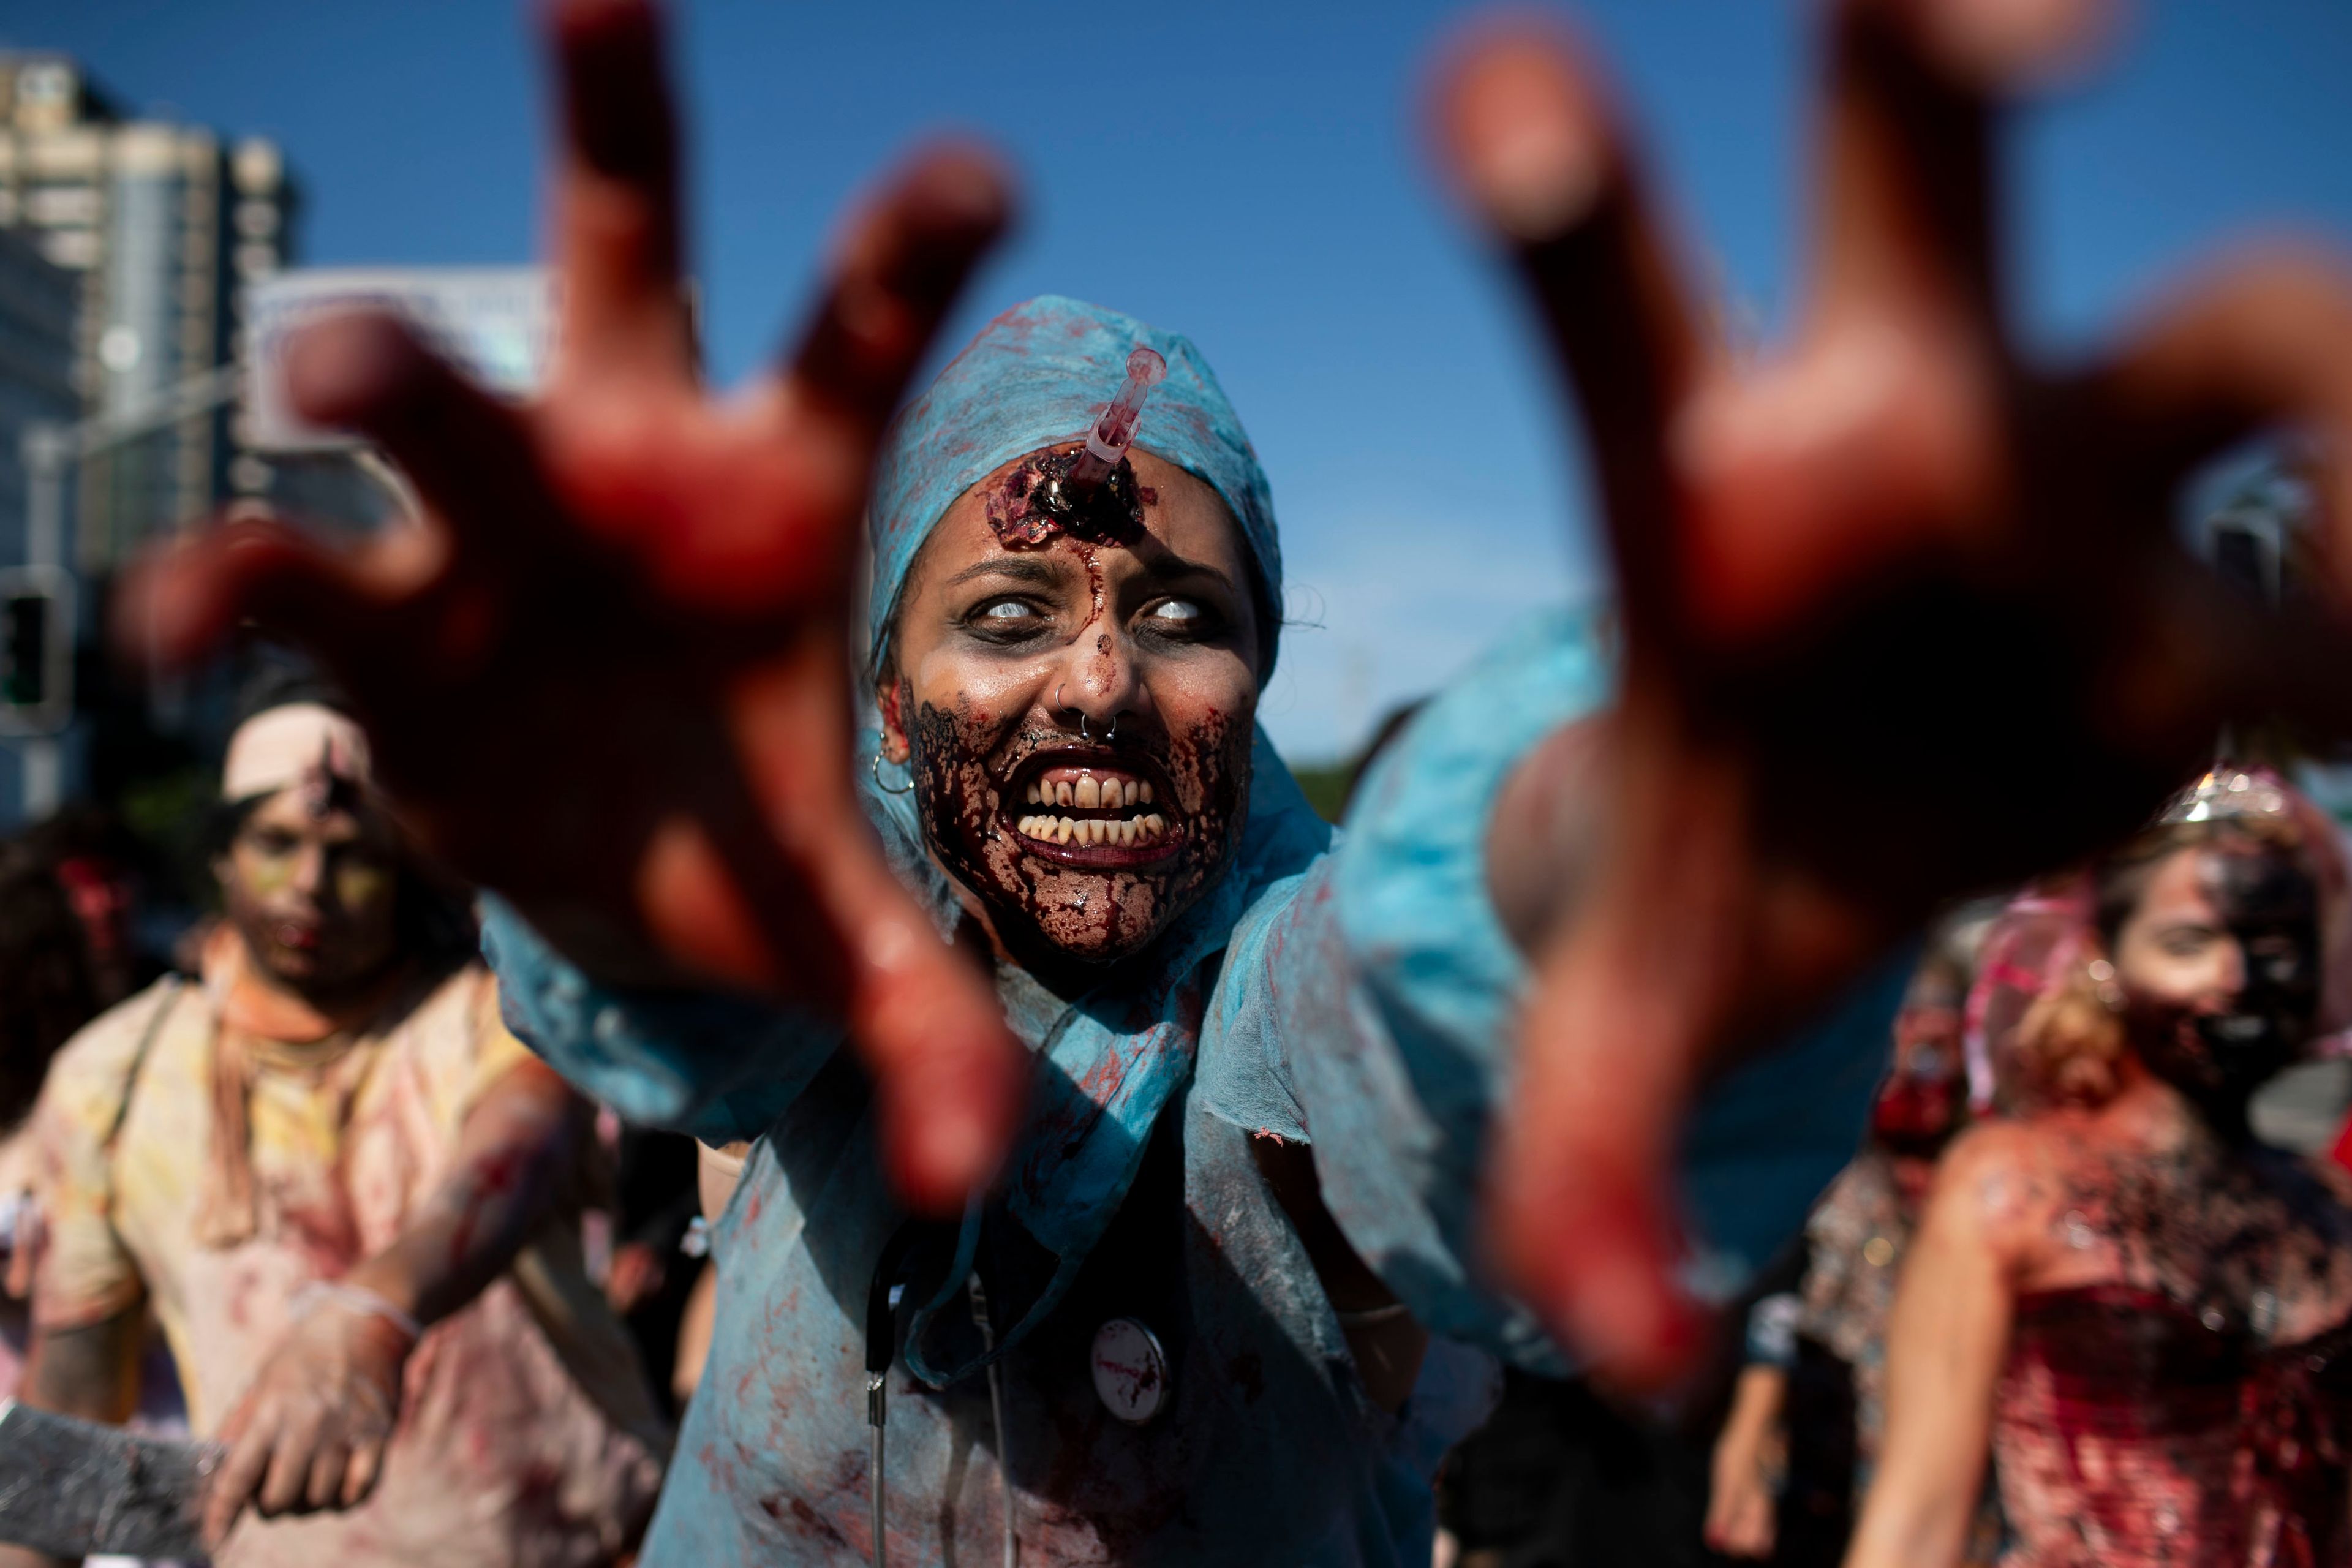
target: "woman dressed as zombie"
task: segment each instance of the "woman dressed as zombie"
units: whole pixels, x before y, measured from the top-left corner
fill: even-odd
[[[1360,830],[1339,851],[1251,717],[1276,652],[1280,555],[1265,479],[1230,405],[1191,342],[1108,310],[1049,296],[999,316],[907,411],[886,441],[871,510],[870,674],[881,722],[859,757],[865,806],[902,879],[983,957],[1038,1076],[1003,1185],[956,1221],[912,1222],[892,1199],[875,1153],[871,1092],[826,1024],[749,1006],[591,987],[511,912],[493,916],[488,941],[519,1026],[558,1064],[632,1117],[680,1123],[709,1143],[757,1141],[717,1236],[718,1317],[704,1384],[744,1396],[697,1400],[651,1546],[666,1561],[732,1562],[785,1549],[812,1563],[865,1556],[877,1492],[887,1535],[931,1552],[988,1554],[1012,1531],[1030,1561],[1080,1562],[1136,1551],[1190,1560],[1339,1561],[1429,1530],[1428,1466],[1484,1414],[1493,1363],[1464,1342],[1559,1367],[1531,1321],[1475,1288],[1440,1237],[1445,1180],[1418,1151],[1467,1148],[1454,1113],[1413,1096],[1404,1053],[1307,1054],[1346,1018],[1361,946],[1502,975],[1519,962],[1482,885],[1482,812],[1516,756],[1600,700],[1603,666],[1580,616],[1532,626],[1416,724],[1370,781]],[[1767,1252],[1834,1168],[1869,1085],[1858,1031],[1883,1030],[1895,997],[1881,984],[1703,1112],[1690,1157],[1741,1191],[1701,1221],[1728,1265]],[[1472,1085],[1503,1034],[1502,986],[1401,973],[1396,995]],[[1780,1169],[1744,1168],[1722,1132],[1770,1098],[1790,1117]],[[1084,443],[1147,388],[1132,442],[1087,490]]]
[[[2352,1184],[2336,1168],[2262,1144],[2249,1131],[2249,1097],[2345,1018],[2352,962],[2344,848],[2332,823],[2267,772],[2213,773],[2130,845],[2104,858],[2073,888],[2020,904],[2026,941],[1996,932],[1979,984],[1998,1077],[2019,1113],[1967,1132],[1947,1155],[1900,1289],[1889,1345],[1888,1436],[1850,1564],[1955,1563],[1990,1447],[2018,1565],[2322,1563],[2346,1561],[2352,1390]]]
[[[1832,7],[1815,287],[1796,342],[1763,368],[1715,350],[1592,68],[1571,41],[1529,23],[1465,46],[1433,94],[1444,163],[1527,281],[1580,407],[1618,569],[1609,638],[1569,614],[1521,628],[1423,710],[1366,781],[1340,840],[1314,819],[1255,721],[1279,636],[1283,563],[1267,484],[1230,405],[1189,342],[1102,309],[1046,298],[1001,314],[893,424],[917,364],[1010,205],[994,162],[966,147],[916,157],[853,224],[788,367],[725,401],[697,383],[658,19],[644,0],[562,0],[549,8],[564,97],[553,218],[562,317],[544,395],[522,408],[487,396],[382,316],[320,323],[287,358],[295,405],[378,441],[414,479],[428,515],[350,558],[267,526],[208,532],[146,577],[133,626],[185,658],[246,616],[312,647],[354,693],[408,822],[497,900],[486,933],[516,1032],[624,1115],[751,1146],[718,1236],[714,1345],[643,1555],[648,1564],[982,1560],[1340,1563],[1426,1561],[1433,1451],[1476,1415],[1494,1357],[1559,1371],[1571,1342],[1630,1383],[1669,1374],[1698,1342],[1689,1295],[1726,1296],[1785,1239],[1857,1140],[1913,936],[1948,895],[2078,851],[2150,809],[2225,713],[2325,661],[2233,634],[2183,645],[2179,616],[2227,610],[2167,529],[2171,475],[2251,421],[2343,422],[2352,288],[2308,261],[2211,282],[2089,376],[2024,364],[2004,335],[1990,150],[1998,99],[2073,43],[2087,5],[1840,0]],[[2021,752],[2045,758],[2050,806],[2021,833],[1976,808]],[[853,600],[863,517],[872,590]]]

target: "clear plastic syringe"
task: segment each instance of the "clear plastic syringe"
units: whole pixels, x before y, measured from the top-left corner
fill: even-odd
[[[1130,352],[1126,362],[1126,379],[1118,393],[1090,427],[1086,445],[1062,483],[1063,492],[1076,500],[1101,484],[1124,458],[1134,438],[1142,408],[1154,387],[1166,377],[1166,363],[1160,353],[1140,345]]]

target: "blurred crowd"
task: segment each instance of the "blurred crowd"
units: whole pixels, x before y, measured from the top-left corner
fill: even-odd
[[[2338,1137],[2352,1003],[2352,882],[2342,828],[2271,769],[2228,764],[2192,783],[2144,834],[2091,863],[1950,910],[1920,942],[1863,1142],[1787,1252],[1725,1304],[1696,1371],[1666,1394],[1511,1371],[1487,1420],[1439,1471],[1440,1568],[1745,1562],[1804,1565],[1907,1562],[1937,1527],[1963,1543],[1957,1561],[2308,1563],[2346,1512],[2352,1436],[2336,1426],[2339,1328],[2352,1301],[2352,1127]],[[366,741],[327,690],[275,675],[250,696],[208,829],[218,895],[206,913],[181,915],[148,851],[95,808],[61,814],[0,847],[1,1238],[0,1390],[163,1435],[223,1429],[218,1405],[322,1310],[402,1319],[405,1310],[348,1281],[374,1231],[418,1215],[465,1155],[454,1130],[531,1066],[490,1008],[465,900],[428,877],[366,794]],[[629,1125],[612,1109],[578,1105],[504,1144],[501,1156],[557,1150],[551,1174],[465,1306],[488,1363],[442,1342],[440,1410],[397,1439],[466,1454],[465,1487],[520,1468],[544,1479],[535,1510],[495,1480],[508,1552],[593,1563],[627,1552],[710,1342],[710,1231],[734,1188],[745,1151]],[[405,1562],[448,1512],[394,1491],[285,1540],[284,1561],[310,1561],[320,1531]],[[341,975],[361,1002],[336,1021],[304,1014],[270,980]],[[433,1407],[434,1366],[408,1366],[405,1399]],[[371,1438],[356,1426],[324,1452],[357,1467]]]
[[[1316,809],[1255,721],[1286,625],[1274,492],[1236,408],[1192,340],[1095,302],[1045,293],[998,312],[925,384],[916,373],[1014,202],[1000,162],[961,143],[922,150],[857,209],[792,358],[725,400],[702,385],[662,8],[639,0],[553,0],[540,12],[559,84],[554,364],[526,403],[478,387],[397,314],[330,314],[287,350],[293,405],[380,447],[413,487],[416,515],[354,547],[268,518],[191,529],[122,584],[124,636],[165,667],[278,638],[181,833],[203,850],[183,882],[99,810],[76,810],[0,847],[1,1427],[111,1454],[126,1424],[207,1443],[192,1496],[144,1496],[133,1459],[0,1492],[0,1568],[109,1541],[142,1507],[233,1568],[934,1562],[1591,1568],[1612,1563],[2301,1568],[2352,1563],[2352,1174],[2335,1161],[2352,1003],[2352,856],[2284,734],[2352,735],[2342,530],[2352,506],[2352,271],[2283,252],[2216,274],[2088,364],[2045,368],[2015,342],[2000,288],[2000,112],[2091,36],[2074,1],[1842,0],[1824,7],[1817,279],[1776,358],[1717,349],[1590,54],[1542,24],[1497,24],[1449,54],[1432,93],[1440,161],[1529,294],[1581,416],[1615,569],[1611,602],[1530,616],[1381,734],[1339,827]],[[2267,437],[2318,519],[2250,576],[2195,557],[2176,511],[2192,476]]]
[[[2344,828],[2269,768],[2224,765],[2189,785],[2147,831],[2091,864],[1950,911],[1922,943],[1863,1147],[1814,1207],[1801,1238],[1725,1312],[1703,1371],[1668,1398],[1617,1396],[1603,1378],[1559,1383],[1514,1374],[1496,1417],[1450,1456],[1441,1477],[1441,1560],[1460,1568],[1616,1563],[2326,1563],[2347,1510],[2344,1309],[2352,1297],[2347,1077],[2352,948]]]

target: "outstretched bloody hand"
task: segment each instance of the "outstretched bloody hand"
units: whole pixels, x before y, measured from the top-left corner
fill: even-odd
[[[163,659],[193,658],[245,616],[310,648],[346,686],[373,740],[379,774],[425,845],[460,872],[509,898],[554,942],[608,981],[656,983],[690,976],[827,1005],[843,1012],[879,1085],[887,1145],[902,1193],[926,1207],[953,1205],[992,1170],[1018,1112],[1022,1059],[983,977],[951,953],[888,869],[855,796],[848,618],[858,530],[877,441],[897,398],[971,269],[1007,221],[1008,184],[993,161],[968,148],[937,147],[900,170],[850,225],[822,302],[786,369],[726,403],[699,387],[681,281],[676,134],[651,0],[554,0],[547,11],[562,87],[565,148],[552,190],[561,331],[545,395],[520,409],[491,399],[383,316],[324,322],[296,342],[289,392],[306,417],[364,433],[396,458],[426,502],[426,524],[340,556],[288,530],[246,524],[205,534],[143,573],[133,615]]]
[[[1992,176],[1993,100],[2084,42],[2092,0],[1831,0],[1811,290],[1790,342],[1759,364],[1736,365],[1708,340],[1594,71],[1571,39],[1526,21],[1490,27],[1460,48],[1438,83],[1438,137],[1452,174],[1510,251],[1575,387],[1608,521],[1625,634],[1622,699],[1611,716],[1591,881],[1548,942],[1526,1020],[1519,1085],[1492,1170],[1492,1236],[1505,1273],[1566,1334],[1637,1382],[1674,1372],[1696,1322],[1670,1277],[1677,1252],[1666,1173],[1682,1111],[1706,1074],[1830,1000],[1945,897],[2019,879],[2127,831],[2203,760],[2227,715],[2265,710],[2344,725],[2352,667],[2339,622],[2262,618],[2178,549],[2169,510],[2183,474],[2226,445],[2268,426],[2300,425],[2327,446],[2352,435],[2352,290],[2330,262],[2282,249],[2249,255],[2185,293],[2098,362],[2057,372],[2027,363],[2005,328]],[[2342,464],[2330,463],[2321,484],[2333,519],[2352,518]]]

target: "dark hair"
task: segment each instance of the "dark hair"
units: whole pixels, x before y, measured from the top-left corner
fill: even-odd
[[[233,712],[232,731],[254,717],[275,709],[311,702],[350,716],[353,709],[344,691],[298,652],[264,643],[253,648],[254,668],[240,687]]]
[[[1344,816],[1371,765],[1393,745],[1408,726],[1428,704],[1428,697],[1418,697],[1396,705],[1386,713],[1349,768],[1339,809]]]
[[[57,873],[55,860],[22,838],[0,847],[0,996],[6,1000],[0,1007],[0,1131],[14,1130],[33,1109],[50,1061],[58,1050],[100,1010],[99,983],[86,930]]]
[[[298,651],[266,643],[253,647],[254,668],[238,690],[229,732],[232,736],[255,718],[277,709],[302,704],[316,704],[350,718],[351,705],[340,689],[321,674]],[[205,810],[202,841],[208,861],[226,852],[254,810],[274,791],[234,800],[216,800]],[[349,782],[337,778],[332,781],[332,805],[347,807],[351,805]]]

